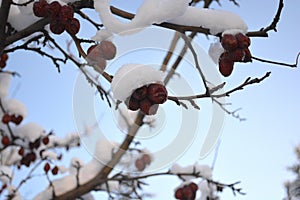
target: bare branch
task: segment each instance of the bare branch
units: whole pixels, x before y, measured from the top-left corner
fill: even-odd
[[[267,63],[278,65],[285,66],[293,68],[296,68],[297,67],[300,54],[300,51],[297,55],[296,59],[295,64],[291,64],[280,62],[269,60],[264,59],[256,57],[253,57],[252,55],[252,59],[262,62]]]

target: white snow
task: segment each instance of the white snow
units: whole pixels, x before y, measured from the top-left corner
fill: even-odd
[[[3,97],[4,98],[8,96],[8,93],[11,80],[11,75],[6,73],[0,73],[0,95],[1,101]]]
[[[216,41],[210,44],[210,46],[208,52],[209,56],[211,57],[215,64],[218,64],[220,56],[224,51],[224,49],[219,41],[219,39],[216,39]]]
[[[29,13],[29,9],[28,9],[30,6],[22,8],[21,7],[22,12],[20,11],[19,6],[13,5],[11,5],[10,12],[8,17],[8,21],[15,29],[19,31],[27,27],[32,24],[41,19],[41,18],[34,16],[33,12]]]
[[[190,165],[183,167],[177,164],[174,164],[170,169],[172,173],[191,173],[189,174],[196,173],[200,173],[201,177],[206,178],[208,179],[212,177],[212,172],[211,168],[207,165],[202,165],[198,164]],[[194,176],[190,176],[186,175],[188,176],[183,176],[181,177],[188,181],[189,180],[195,178]]]
[[[215,35],[229,29],[239,29],[240,31],[241,32],[246,33],[248,28],[246,24],[241,17],[240,17],[234,13],[228,11],[218,10],[207,9],[194,7],[189,6],[186,11],[185,14],[179,17],[168,20],[168,22],[180,25],[193,26],[197,27],[201,27],[209,29],[211,34]]]
[[[20,137],[21,138],[25,138],[32,142],[33,142],[38,138],[45,135],[45,129],[41,126],[36,123],[32,122],[19,126],[17,126],[14,131],[14,133],[15,135]]]
[[[25,105],[20,101],[16,99],[6,99],[3,101],[3,105],[6,111],[7,112],[11,114],[20,115],[24,118],[27,116],[27,110]]]
[[[188,6],[189,0],[177,0],[175,4],[172,0],[145,0],[139,8],[135,16],[131,21],[127,22],[122,22],[111,13],[110,8],[110,0],[94,0],[94,6],[95,10],[99,13],[100,18],[105,27],[105,31],[101,30],[97,32],[93,39],[98,41],[102,41],[105,37],[113,35],[111,33],[120,34],[132,34],[142,30],[142,29],[155,23],[160,23],[173,18],[178,17],[184,14]]]
[[[9,166],[5,166],[4,165],[0,166],[0,181],[4,184],[8,184],[11,180],[13,176],[13,172]]]
[[[6,148],[7,149],[2,150],[1,155],[1,162],[4,166],[5,165],[9,166],[14,165],[19,161],[20,161],[22,157],[18,154],[19,147],[14,146],[10,146]]]
[[[164,75],[162,71],[159,71],[155,69],[150,66],[141,64],[126,64],[121,67],[116,73],[113,79],[111,84],[111,88],[113,93],[113,97],[121,101],[125,101],[132,93],[134,90],[145,85],[152,83],[158,82],[162,82],[163,80]]]
[[[106,138],[101,138],[103,139],[99,139],[96,144],[96,148],[94,154],[95,159],[103,165],[108,163],[112,158],[114,152],[118,149],[119,145],[118,143],[107,140]]]
[[[57,160],[58,158],[58,157],[57,153],[56,153],[52,151],[46,150],[42,152],[42,158],[45,159],[47,158],[53,160]]]

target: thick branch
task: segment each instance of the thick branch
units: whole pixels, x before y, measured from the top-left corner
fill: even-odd
[[[132,142],[138,130],[143,123],[144,114],[140,113],[139,113],[136,119],[135,124],[130,127],[129,132],[121,145],[119,149],[114,155],[111,161],[104,167],[102,169],[95,177],[88,182],[78,187],[59,196],[55,197],[55,200],[76,199],[74,198],[79,197],[93,190],[94,190],[95,187],[100,185],[106,182],[108,176],[120,160],[121,158],[127,150]]]
[[[3,50],[5,46],[5,41],[4,43],[6,36],[6,26],[9,12],[12,0],[2,0],[1,6],[0,9],[0,55],[1,55]]]

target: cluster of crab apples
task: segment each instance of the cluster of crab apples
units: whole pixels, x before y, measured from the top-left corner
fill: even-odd
[[[35,15],[35,16],[40,17],[49,18],[50,20],[50,29],[52,33],[56,34],[60,34],[64,32],[66,30],[69,34],[74,35],[78,33],[80,28],[80,24],[78,19],[74,18],[74,11],[73,7],[66,5],[62,6],[59,2],[55,1],[51,2],[50,4],[45,0],[39,0],[33,4],[33,11]]]
[[[174,195],[176,199],[183,200],[194,200],[196,196],[196,193],[198,189],[198,186],[193,182],[190,183],[185,185],[179,188],[177,188]]]
[[[152,84],[142,86],[142,87],[138,88],[132,93],[130,97],[129,96],[125,102],[125,103],[130,110],[135,111],[139,110],[143,112],[144,114],[149,115],[153,115],[157,112],[159,104],[163,104],[167,100],[168,94],[167,90],[163,84],[157,83],[150,83]]]
[[[225,34],[222,36],[221,43],[225,51],[222,53],[219,59],[219,70],[222,75],[226,77],[230,76],[233,70],[235,61],[236,62],[251,62],[251,56],[252,58],[250,51],[248,47],[250,46],[251,42],[249,37],[241,33],[238,33],[234,35],[230,34]]]
[[[112,60],[116,55],[117,49],[113,42],[106,40],[105,40],[97,44],[95,44],[89,47],[87,51],[87,56],[86,58],[90,65],[95,65],[94,68],[99,71],[101,72],[102,71],[106,68],[107,62],[107,60]],[[99,67],[100,69],[100,70],[98,69]]]

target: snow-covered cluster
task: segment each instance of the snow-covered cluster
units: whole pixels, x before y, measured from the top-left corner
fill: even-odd
[[[115,75],[111,84],[111,88],[113,93],[113,97],[121,101],[125,101],[132,93],[134,90],[138,88],[151,83],[162,82],[164,77],[164,73],[161,71],[159,71],[150,66],[141,64],[125,64],[117,71]]]
[[[202,27],[210,30],[210,33],[214,35],[230,29],[239,29],[242,33],[246,33],[248,28],[245,22],[240,17],[233,13],[226,11],[207,9],[193,7],[188,5],[190,1],[188,0],[179,0],[175,3],[171,0],[144,0],[133,19],[129,22],[122,22],[111,13],[110,6],[110,0],[95,0],[94,6],[96,11],[99,13],[100,18],[106,29],[99,30],[93,38],[95,40],[101,41],[109,36],[113,34],[131,34],[136,32],[153,24],[159,24],[163,22],[167,22],[180,25],[199,27]]]

